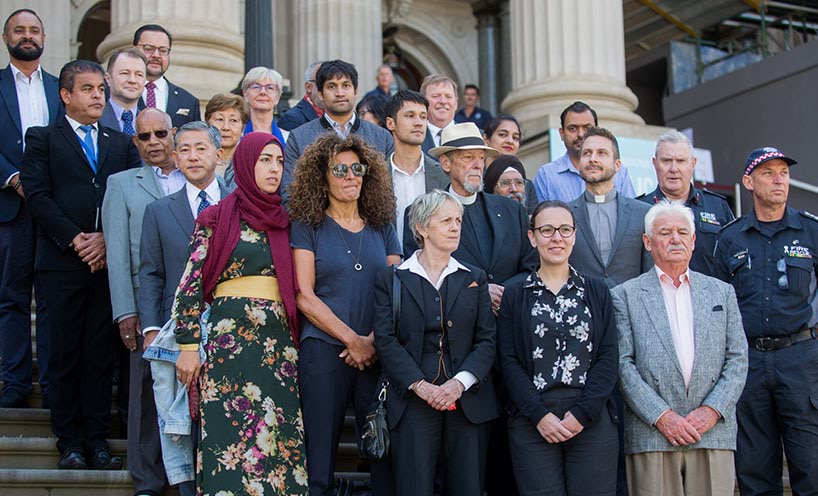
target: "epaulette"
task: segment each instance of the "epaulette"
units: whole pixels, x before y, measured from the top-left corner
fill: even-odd
[[[723,226],[721,228],[719,232],[721,233],[723,231],[728,227],[737,222],[743,219],[744,218],[743,216],[734,219]]]
[[[818,222],[818,216],[815,215],[807,211],[800,211],[799,213],[803,216],[812,220]]]
[[[700,189],[700,191],[723,199],[726,201],[729,199],[727,197],[721,194],[717,193],[705,188]]]

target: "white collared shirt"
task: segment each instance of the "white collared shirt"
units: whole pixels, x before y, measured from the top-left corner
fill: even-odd
[[[161,110],[167,113],[167,107],[169,91],[169,87],[166,79],[163,76],[153,82],[156,86],[154,90],[156,101],[156,108]],[[146,105],[147,103],[147,91],[148,93],[147,85],[148,81],[146,81],[146,86],[143,90],[142,98]]]
[[[10,66],[14,78],[18,102],[22,135],[24,138],[28,128],[35,126],[47,126],[49,117],[48,107],[42,74],[42,70],[40,66],[33,72],[30,78],[12,64]],[[23,147],[25,147],[25,140],[23,140]]]
[[[452,125],[455,122],[452,120],[451,122],[442,128],[435,126],[431,121],[427,121],[427,126],[434,140],[435,146],[440,146],[441,141],[442,137],[442,130]]]
[[[679,277],[680,285],[676,287],[672,278],[655,265],[662,292],[673,341],[677,356],[683,375],[685,386],[689,386],[695,353],[695,344],[693,322],[693,307],[689,274],[689,269]]]
[[[163,173],[161,168],[157,166],[152,166],[153,169],[156,175],[156,179],[163,193],[163,196],[167,196],[180,190],[186,183],[186,179],[179,169],[174,169],[169,173],[167,175]]]
[[[422,250],[416,250],[412,256],[396,268],[399,270],[407,270],[425,279],[439,291],[439,290],[447,276],[461,269],[470,272],[469,269],[457,261],[454,257],[450,257],[446,267],[443,270],[437,282],[432,281],[418,259],[418,257]],[[457,380],[464,386],[464,390],[468,390],[473,385],[478,382],[476,376],[468,371],[464,370],[457,373],[453,378]]]
[[[194,219],[197,218],[198,207],[202,200],[198,196],[201,190],[195,186],[186,181],[185,185],[186,193],[188,200]],[[216,205],[221,199],[221,191],[218,182],[214,176],[213,181],[204,189],[208,202],[212,205]]]
[[[341,138],[345,139],[347,138],[356,119],[356,115],[354,111],[351,117],[346,124],[342,125],[331,118],[327,112],[323,115],[330,124],[332,128]]]
[[[79,128],[82,124],[72,118],[66,114],[65,118],[70,124],[72,129],[78,137],[79,137],[80,141],[84,141],[86,132]],[[98,122],[94,122],[91,126],[92,126],[91,135],[95,150],[98,157],[98,132],[99,134]]]
[[[397,220],[396,224],[399,243],[403,244],[404,215],[406,208],[411,205],[416,198],[426,193],[425,170],[424,156],[421,152],[419,167],[411,175],[400,169],[394,162],[394,152],[389,158],[392,170],[392,178],[394,193],[396,198],[397,210]]]

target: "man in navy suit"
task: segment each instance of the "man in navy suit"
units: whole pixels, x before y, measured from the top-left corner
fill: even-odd
[[[105,78],[110,90],[110,96],[100,120],[101,124],[129,135],[136,135],[136,117],[139,110],[138,103],[142,95],[146,81],[146,57],[140,50],[132,48],[119,49],[111,55],[108,61],[107,70]]]
[[[111,456],[106,438],[111,428],[110,406],[113,374],[113,358],[117,336],[113,327],[105,248],[101,219],[105,214],[102,207],[108,176],[140,165],[140,156],[129,136],[98,124],[103,111],[105,94],[104,71],[98,63],[77,59],[65,65],[60,72],[60,96],[65,106],[65,117],[46,127],[31,127],[26,134],[26,147],[21,169],[28,211],[37,227],[35,270],[42,279],[49,306],[49,359],[51,424],[60,454],[59,467],[63,469],[81,469],[120,470],[123,460]]]
[[[63,109],[60,103],[57,78],[41,69],[39,61],[43,50],[45,36],[42,22],[33,10],[21,9],[12,13],[5,22],[2,37],[10,55],[10,64],[0,71],[0,354],[2,361],[0,372],[4,385],[0,403],[0,408],[15,408],[24,406],[25,396],[32,390],[31,311],[32,283],[36,289],[37,311],[37,345],[39,382],[43,396],[43,407],[48,408],[47,339],[48,335],[44,293],[39,280],[34,285],[34,243],[33,226],[23,202],[25,188],[22,183],[19,170],[23,157],[25,132],[31,126],[45,126],[63,116]]]
[[[316,81],[316,75],[323,61],[317,61],[311,63],[307,69],[305,76],[304,88],[305,92],[304,97],[292,108],[286,112],[278,119],[277,124],[280,129],[291,131],[305,123],[323,116],[324,111],[323,102],[320,97]]]
[[[186,90],[172,83],[164,77],[170,63],[170,54],[172,47],[172,35],[161,25],[150,24],[141,26],[134,34],[133,45],[144,53],[147,58],[147,82],[141,99],[139,103],[139,108],[154,107],[164,111],[170,116],[174,127],[179,128],[189,122],[201,120],[199,100]]]

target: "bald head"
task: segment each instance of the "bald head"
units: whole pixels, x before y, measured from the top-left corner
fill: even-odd
[[[163,111],[155,108],[146,108],[137,113],[136,124],[136,134],[133,138],[143,160],[146,164],[159,167],[166,174],[176,167],[172,156],[173,148],[173,136],[175,132],[169,115]]]

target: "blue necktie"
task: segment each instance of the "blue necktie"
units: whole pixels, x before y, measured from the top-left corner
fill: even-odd
[[[122,132],[128,135],[132,135],[136,134],[135,130],[133,126],[133,113],[129,110],[125,110],[122,114],[121,118],[123,122]]]
[[[91,134],[93,126],[89,125],[82,125],[78,127],[85,132],[85,137],[80,143],[95,174],[97,173],[97,154]]]
[[[203,190],[202,189],[198,195],[201,201],[197,209],[197,217],[201,214],[204,209],[210,206],[210,204],[207,199],[207,195],[205,191]]]

